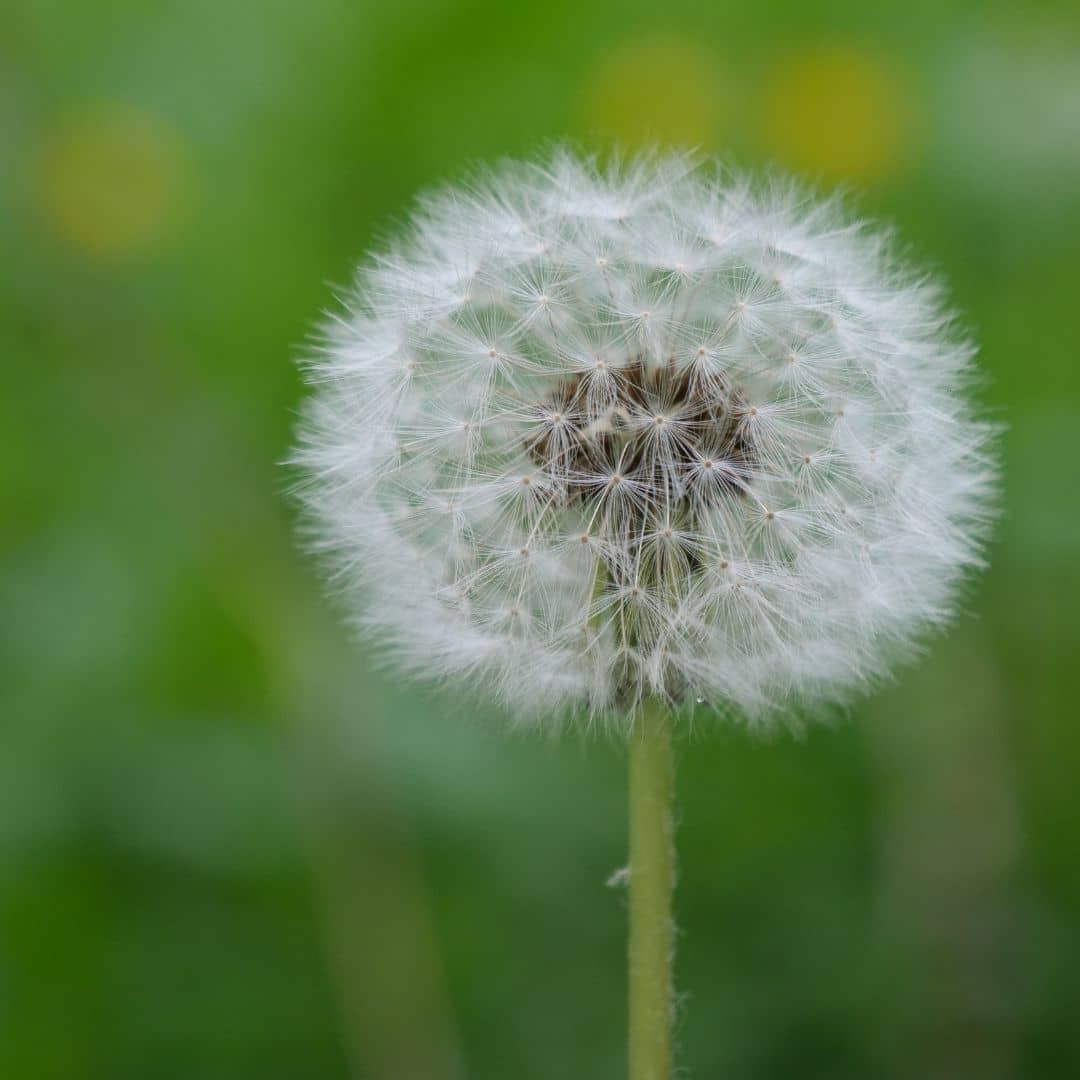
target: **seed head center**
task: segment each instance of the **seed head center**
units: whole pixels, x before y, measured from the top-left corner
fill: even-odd
[[[625,365],[610,364],[610,382],[601,400],[595,393],[595,385],[583,374],[564,381],[538,409],[544,420],[529,447],[530,457],[555,481],[563,504],[581,506],[604,522],[605,501],[613,490],[633,481],[632,493],[621,498],[621,532],[663,530],[662,517],[674,518],[682,524],[723,499],[742,497],[757,457],[744,417],[753,412],[738,389],[722,378],[701,379],[693,370],[680,369],[674,359],[656,366],[637,357]],[[595,478],[607,478],[599,487]],[[663,438],[651,433],[665,431]]]

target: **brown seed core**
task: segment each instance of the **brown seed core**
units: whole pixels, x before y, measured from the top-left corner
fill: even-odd
[[[605,482],[608,489],[632,480],[661,514],[678,514],[728,495],[743,493],[756,457],[744,419],[752,412],[739,390],[720,377],[703,378],[693,370],[679,370],[673,362],[649,366],[639,359],[626,366],[612,369],[613,375],[600,387],[585,374],[565,381],[537,411],[550,423],[558,415],[558,431],[549,426],[528,446],[531,458],[558,482],[567,503],[591,501]]]

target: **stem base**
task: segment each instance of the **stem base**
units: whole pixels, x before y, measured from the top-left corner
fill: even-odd
[[[663,705],[651,702],[644,705],[630,738],[629,811],[630,843],[629,950],[629,1080],[670,1080],[672,1069],[672,1042],[674,930],[671,899],[674,887],[673,762],[670,713]]]

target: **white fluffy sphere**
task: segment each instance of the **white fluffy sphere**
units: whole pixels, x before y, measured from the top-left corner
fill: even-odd
[[[423,677],[459,679],[485,690],[516,718],[554,722],[568,714],[627,718],[644,698],[705,698],[754,721],[823,701],[841,701],[885,671],[928,625],[946,620],[965,570],[978,563],[994,486],[990,428],[975,418],[966,396],[972,349],[953,333],[937,288],[897,267],[881,234],[845,218],[836,202],[812,202],[790,185],[756,186],[695,165],[686,157],[642,158],[603,170],[562,152],[542,165],[508,165],[467,188],[447,188],[423,200],[399,246],[367,264],[309,366],[312,388],[298,454],[315,539],[359,619],[402,667]]]

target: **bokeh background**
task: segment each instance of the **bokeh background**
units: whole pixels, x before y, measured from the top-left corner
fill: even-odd
[[[1070,2],[753,3],[551,0],[541,3],[309,0],[33,0],[0,11],[0,1074],[13,1080],[351,1078],[441,1080],[620,1076],[623,1069],[624,894],[604,884],[624,858],[624,752],[614,743],[501,736],[496,721],[377,673],[364,649],[347,644],[308,561],[296,552],[282,468],[302,388],[292,362],[333,287],[423,187],[563,135],[590,145],[695,144],[752,169],[777,164],[853,192],[859,209],[898,225],[918,259],[946,276],[982,347],[986,406],[1005,419],[1006,500],[989,570],[956,628],[921,663],[838,726],[765,741],[705,723],[680,745],[680,1039],[686,1076],[741,1078],[1059,1078],[1080,1076],[1080,48],[1080,10]]]

